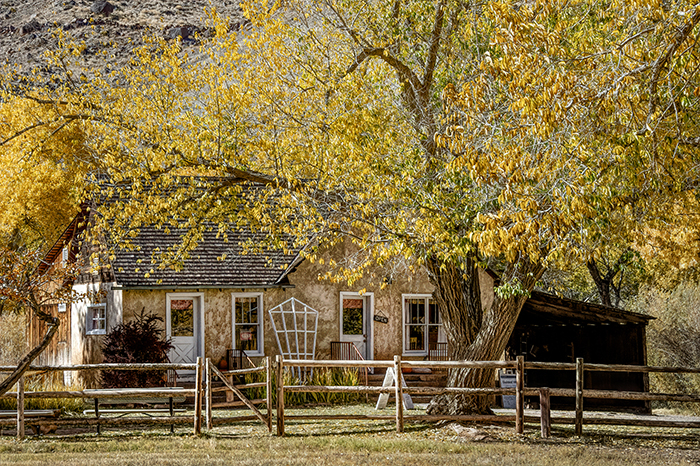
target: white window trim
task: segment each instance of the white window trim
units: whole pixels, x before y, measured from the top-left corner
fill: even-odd
[[[87,309],[86,316],[86,330],[85,335],[106,335],[107,321],[106,303],[101,303],[99,304],[89,304],[86,309]],[[90,310],[93,308],[102,308],[104,311],[104,315],[105,329],[96,329],[92,328],[92,319]]]
[[[428,331],[429,321],[429,312],[428,303],[426,303],[426,313],[425,317],[426,321],[423,325],[425,326],[424,337],[426,341],[424,341],[424,350],[406,350],[407,327],[406,316],[406,299],[425,299],[427,300],[433,298],[433,294],[402,294],[402,306],[401,304],[402,312],[402,355],[409,356],[427,356],[429,353]]]
[[[258,340],[259,346],[257,351],[252,351],[246,350],[246,355],[254,357],[264,356],[264,308],[263,293],[259,292],[252,292],[248,293],[231,293],[231,297],[232,339],[232,344],[231,348],[236,349],[235,329],[236,325],[235,306],[236,298],[243,298],[258,297],[258,321],[257,325],[258,329]]]

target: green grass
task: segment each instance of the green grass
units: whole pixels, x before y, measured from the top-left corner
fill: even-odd
[[[574,436],[571,428],[556,428],[552,439],[540,440],[538,425],[527,425],[525,435],[517,437],[512,426],[477,426],[479,433],[488,436],[484,441],[475,441],[462,434],[450,424],[406,423],[406,432],[398,434],[392,421],[372,421],[290,420],[286,425],[286,438],[272,437],[261,423],[251,422],[219,427],[199,438],[190,435],[191,428],[178,428],[175,434],[169,434],[166,426],[143,430],[106,430],[100,437],[91,432],[59,437],[55,436],[31,437],[21,443],[8,436],[0,439],[0,464],[50,464],[54,466],[85,464],[100,466],[115,465],[215,465],[232,464],[255,465],[302,465],[329,464],[336,466],[363,464],[377,466],[387,464],[403,464],[416,466],[483,465],[561,465],[575,464],[601,466],[625,464],[686,464],[700,462],[700,436],[695,430],[604,427],[585,427],[586,436],[579,438]],[[288,414],[357,414],[374,410],[366,405],[289,409]]]

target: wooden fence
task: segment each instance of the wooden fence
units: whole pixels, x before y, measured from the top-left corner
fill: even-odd
[[[623,372],[633,372],[700,373],[700,368],[621,365],[587,364],[579,357],[575,363],[556,363],[526,362],[521,355],[514,361],[402,361],[400,356],[395,356],[393,361],[327,361],[283,360],[279,355],[276,360],[277,372],[277,435],[285,435],[285,419],[360,419],[395,420],[396,432],[402,432],[405,420],[428,421],[448,420],[480,422],[515,422],[516,433],[523,434],[525,422],[540,423],[542,438],[550,437],[552,424],[574,424],[575,434],[581,436],[585,424],[700,428],[700,422],[657,419],[616,419],[584,418],[584,398],[655,401],[700,402],[700,394],[668,394],[660,393],[583,389],[584,371]],[[393,393],[396,400],[403,400],[403,394],[414,395],[464,394],[473,395],[516,395],[515,415],[405,415],[403,403],[396,403],[396,411],[393,416],[385,415],[285,415],[284,392],[329,392],[374,394]],[[404,368],[428,368],[436,370],[447,370],[457,368],[508,369],[516,370],[516,388],[403,387],[401,383],[394,383],[394,387],[284,385],[282,375],[285,367],[356,367],[392,368],[395,374],[401,374]],[[539,387],[524,387],[525,373],[527,369],[550,370],[569,370],[575,373],[575,389]],[[550,417],[550,398],[554,396],[575,398],[575,419]],[[540,416],[524,416],[525,396],[539,396]]]
[[[272,390],[277,394],[276,413],[277,435],[284,436],[286,419],[337,419],[394,420],[397,432],[403,431],[405,421],[433,421],[446,420],[484,422],[515,422],[516,433],[523,433],[525,423],[540,423],[542,437],[549,437],[552,424],[574,424],[576,436],[582,434],[584,424],[628,425],[662,427],[700,428],[700,422],[643,418],[634,419],[596,418],[584,418],[584,398],[655,401],[700,402],[700,394],[676,394],[584,389],[583,383],[585,371],[630,372],[700,373],[700,368],[589,364],[580,359],[573,363],[552,363],[526,362],[522,356],[515,361],[404,361],[397,355],[393,361],[368,360],[360,361],[282,359],[278,355],[273,368],[268,357],[261,367],[220,372],[208,359],[199,358],[195,364],[97,364],[66,366],[31,366],[28,373],[66,371],[120,370],[195,370],[195,388],[162,388],[109,390],[109,398],[157,398],[181,396],[194,397],[194,409],[192,415],[174,415],[145,418],[108,418],[32,419],[31,425],[82,426],[119,426],[129,424],[148,424],[192,425],[194,435],[201,434],[203,423],[208,430],[218,425],[258,419],[272,431],[273,417]],[[285,415],[284,396],[286,392],[384,394],[393,394],[396,400],[402,400],[404,394],[411,395],[467,394],[472,395],[515,395],[515,415],[417,415],[404,413],[403,403],[397,403],[393,415]],[[429,368],[435,370],[447,370],[457,368],[506,369],[515,370],[516,387],[508,388],[405,387],[396,382],[393,387],[284,385],[284,370],[289,367],[326,368],[391,368],[394,374],[401,374],[404,368]],[[71,398],[94,399],[104,395],[104,391],[87,389],[75,391],[25,391],[23,377],[17,385],[17,391],[4,394],[1,398],[17,398],[17,419],[0,419],[0,426],[16,425],[18,437],[23,437],[25,424],[24,400],[35,398]],[[525,373],[528,369],[572,371],[576,387],[572,389],[538,387],[524,387]],[[229,391],[241,400],[237,402],[251,411],[252,415],[233,417],[214,417],[212,400],[213,394],[220,391]],[[550,413],[550,400],[553,396],[575,398],[574,418],[553,418]],[[525,416],[524,404],[525,396],[540,396],[540,416]],[[234,382],[232,376],[242,376],[264,372],[266,381],[248,383]],[[266,388],[265,398],[250,401],[244,394],[244,389]],[[224,383],[223,387],[213,388],[212,377],[217,377]],[[11,372],[15,367],[0,367],[0,372]],[[263,402],[266,406],[266,413],[261,412],[257,406]],[[272,379],[273,370],[276,374],[274,387]]]

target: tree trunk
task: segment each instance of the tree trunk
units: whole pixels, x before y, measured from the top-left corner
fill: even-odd
[[[40,306],[36,304],[34,312],[37,318],[47,323],[48,328],[40,344],[31,349],[23,359],[18,364],[15,370],[5,379],[0,384],[0,395],[5,394],[22,376],[33,362],[49,344],[59,328],[60,320],[56,317],[50,315],[41,310]]]
[[[615,277],[611,270],[604,276],[601,274],[596,261],[592,259],[586,263],[590,275],[596,286],[599,296],[602,305],[610,307],[612,306],[611,299],[610,288],[612,280]],[[616,269],[613,273],[617,273]]]
[[[441,264],[432,258],[427,264],[430,278],[436,289],[434,295],[438,303],[450,350],[450,359],[455,360],[499,360],[505,349],[521,309],[527,298],[526,294],[516,294],[501,298],[496,295],[492,307],[483,311],[479,282],[479,272],[474,258],[469,258],[463,268],[453,264]],[[462,414],[482,414],[491,412],[487,396],[451,395],[438,395],[431,400],[427,412],[434,415],[443,414],[457,415]],[[522,290],[527,293],[532,290],[544,271],[542,266],[526,259],[520,262],[508,265],[502,277],[503,282],[519,283]],[[450,387],[489,387],[494,379],[493,369],[454,369],[449,372],[447,384]]]

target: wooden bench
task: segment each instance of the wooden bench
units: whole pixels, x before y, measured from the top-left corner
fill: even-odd
[[[101,414],[115,414],[119,417],[133,414],[151,416],[155,414],[168,414],[172,417],[176,413],[186,412],[185,408],[174,408],[175,403],[183,403],[186,398],[181,393],[182,389],[178,387],[150,387],[146,388],[123,388],[105,389],[83,390],[87,394],[94,395],[94,409],[83,410],[83,415],[93,414],[99,419]],[[167,404],[168,408],[157,408],[149,406],[135,408],[101,408],[102,405],[115,406],[134,405],[136,404]],[[153,397],[143,392],[157,392]],[[97,424],[97,433],[100,434],[100,424]],[[174,392],[172,396],[167,396],[170,391]],[[171,423],[171,433],[175,429]]]
[[[58,419],[61,413],[61,409],[47,409],[45,410],[24,410],[24,416],[26,420],[26,424],[35,431],[36,435],[42,434],[40,426],[31,424],[31,419],[38,420]],[[17,418],[17,410],[0,410],[0,419]]]

